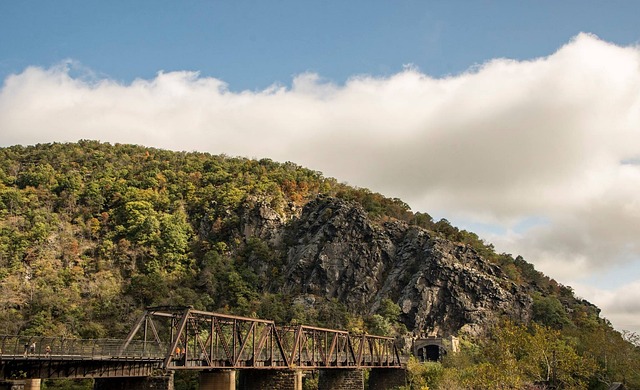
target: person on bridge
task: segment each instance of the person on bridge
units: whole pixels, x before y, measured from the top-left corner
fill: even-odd
[[[175,350],[175,357],[176,365],[184,365],[184,363],[182,361],[183,357],[184,349],[182,349],[178,346]]]
[[[29,343],[27,342],[25,342],[24,347],[24,352],[23,356],[26,357],[28,356],[29,350]]]
[[[45,349],[45,356],[48,357],[50,356],[51,350],[51,348],[48,344]]]
[[[36,350],[36,342],[34,342],[30,345],[29,349],[29,353],[31,354],[35,354]]]

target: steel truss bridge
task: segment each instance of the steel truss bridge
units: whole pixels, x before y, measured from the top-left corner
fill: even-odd
[[[148,376],[156,373],[177,370],[247,369],[318,369],[403,368],[398,350],[393,338],[365,334],[355,335],[345,331],[303,325],[289,326],[277,326],[273,321],[201,311],[188,307],[153,307],[147,309],[124,340],[88,340],[18,336],[0,336],[0,378],[68,378]]]

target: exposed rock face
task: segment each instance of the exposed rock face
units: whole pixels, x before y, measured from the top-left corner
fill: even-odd
[[[247,200],[244,211],[241,215],[242,225],[242,234],[245,238],[254,237],[258,237],[272,245],[279,246],[282,242],[283,235],[285,232],[285,225],[288,219],[298,216],[300,211],[290,204],[286,215],[282,215],[273,209],[270,204],[256,197]]]
[[[523,321],[529,317],[531,300],[524,290],[508,280],[497,266],[486,261],[466,246],[452,243],[423,229],[400,222],[387,222],[381,226],[372,222],[360,205],[333,198],[320,197],[305,206],[300,216],[292,219],[287,225],[264,209],[264,205],[246,221],[252,221],[253,227],[245,227],[245,231],[257,232],[266,240],[281,239],[280,246],[286,252],[285,285],[277,288],[293,294],[308,294],[337,299],[353,310],[363,313],[375,313],[381,300],[388,297],[401,306],[403,322],[416,333],[433,332],[442,335],[455,334],[462,330],[475,333],[503,314]],[[262,215],[272,216],[258,221]]]

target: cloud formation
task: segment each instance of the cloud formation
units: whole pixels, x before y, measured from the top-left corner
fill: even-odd
[[[558,280],[583,280],[607,268],[640,262],[640,197],[636,194],[640,184],[640,47],[619,47],[583,33],[549,56],[523,62],[499,58],[455,76],[436,79],[410,67],[390,77],[355,76],[343,85],[335,85],[314,74],[299,74],[289,87],[275,85],[262,91],[231,92],[223,81],[193,72],[161,72],[153,79],[124,84],[90,75],[75,76],[72,61],[49,69],[32,67],[6,79],[0,93],[0,146],[95,139],[108,142],[133,143],[176,150],[194,150],[295,162],[350,183],[405,200],[415,211],[424,211],[458,221],[496,226],[505,233],[484,234],[501,250],[521,255]]]

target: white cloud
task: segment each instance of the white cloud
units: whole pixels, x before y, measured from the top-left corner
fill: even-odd
[[[583,33],[548,57],[525,61],[496,59],[461,75],[440,79],[432,78],[409,66],[389,78],[358,76],[339,86],[308,73],[295,77],[291,88],[275,85],[263,91],[230,92],[223,81],[190,72],[159,73],[154,79],[122,84],[105,78],[72,76],[73,62],[49,69],[33,67],[7,78],[0,92],[0,145],[95,139],[111,142],[134,143],[177,150],[196,150],[286,161],[290,160],[352,184],[404,199],[415,209],[462,220],[498,225],[509,233],[491,237],[499,249],[522,255],[556,279],[587,277],[606,267],[640,261],[640,202],[636,193],[640,185],[640,60],[639,47],[619,47]],[[537,225],[526,221],[545,221]]]

